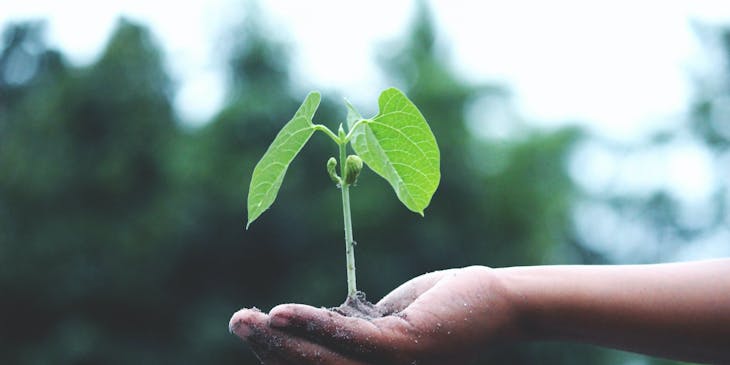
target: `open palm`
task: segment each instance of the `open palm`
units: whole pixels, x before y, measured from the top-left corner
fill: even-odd
[[[231,320],[231,330],[248,342],[264,364],[452,364],[467,363],[479,350],[496,338],[505,339],[512,337],[516,332],[513,326],[515,315],[506,299],[505,291],[490,268],[476,266],[428,273],[415,278],[398,287],[376,304],[386,315],[372,320],[344,316],[329,310],[298,304],[286,304],[275,307],[268,315],[259,311],[245,309],[236,313]]]

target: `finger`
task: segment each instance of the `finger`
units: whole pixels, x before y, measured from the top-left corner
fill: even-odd
[[[399,312],[403,310],[416,300],[420,296],[432,287],[447,274],[451,270],[444,270],[425,274],[412,279],[399,286],[384,297],[375,306],[382,308],[386,316],[387,315]]]
[[[325,364],[363,365],[336,353],[329,349],[305,339],[292,336],[269,326],[270,317],[257,310],[243,310],[236,313],[232,318],[229,326],[236,334],[247,342],[263,364],[270,365],[291,365],[298,364],[306,365]]]
[[[408,325],[403,319],[395,316],[388,316],[372,320],[344,316],[332,311],[299,304],[288,304],[275,307],[270,313],[271,326],[287,332],[295,333],[340,353],[357,355],[357,357],[372,360],[386,357],[404,343]]]
[[[272,350],[274,348],[273,341],[264,335],[266,326],[268,328],[268,316],[260,312],[256,307],[252,309],[243,309],[235,313],[229,321],[229,331],[233,334],[235,334],[247,343],[256,356],[262,364],[271,365],[290,365],[292,363]]]
[[[267,316],[258,309],[256,308],[247,309],[245,308],[235,312],[229,321],[229,332],[236,335],[245,340],[255,328],[265,326],[268,320]],[[261,317],[262,314],[265,317]]]

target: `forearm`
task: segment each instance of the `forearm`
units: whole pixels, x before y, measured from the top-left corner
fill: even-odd
[[[602,266],[539,266],[496,269],[520,312],[521,324],[526,338],[541,340],[566,340],[583,342],[683,360],[709,362],[730,362],[730,259],[698,262],[651,265]]]

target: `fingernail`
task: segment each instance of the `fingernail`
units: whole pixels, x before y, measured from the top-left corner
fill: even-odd
[[[270,326],[273,327],[279,328],[288,327],[290,323],[289,319],[283,316],[279,315],[275,315],[270,317]]]

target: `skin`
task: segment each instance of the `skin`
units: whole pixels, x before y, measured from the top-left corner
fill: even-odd
[[[685,361],[715,363],[730,363],[730,259],[669,264],[597,266],[541,266],[492,269],[480,266],[434,272],[414,278],[394,290],[376,304],[388,315],[372,320],[346,317],[324,309],[298,304],[286,304],[275,307],[268,314],[245,308],[233,314],[229,326],[231,331],[246,341],[265,364],[468,364],[474,356],[488,347],[510,342],[555,340],[587,343]]]

